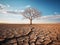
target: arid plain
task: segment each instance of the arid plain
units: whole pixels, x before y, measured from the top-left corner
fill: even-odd
[[[33,25],[25,24],[0,24],[0,45],[60,45],[60,23],[58,24],[31,24]]]

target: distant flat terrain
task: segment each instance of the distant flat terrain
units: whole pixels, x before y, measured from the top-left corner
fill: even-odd
[[[0,45],[60,45],[60,24],[31,24],[33,25],[25,24],[0,24]]]

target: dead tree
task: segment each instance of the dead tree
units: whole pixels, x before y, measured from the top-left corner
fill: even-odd
[[[41,16],[41,12],[40,12],[34,8],[29,7],[27,8],[21,13],[25,18],[30,20],[30,24],[32,24],[32,20]]]

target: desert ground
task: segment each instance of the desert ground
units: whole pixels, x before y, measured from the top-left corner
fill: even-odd
[[[31,24],[33,25],[25,24],[0,24],[0,45],[60,45],[60,24]]]

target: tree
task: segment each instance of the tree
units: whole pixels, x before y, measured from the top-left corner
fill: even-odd
[[[32,24],[32,20],[41,16],[41,13],[37,10],[34,8],[29,7],[25,9],[21,14],[26,18],[30,20],[30,24]]]

